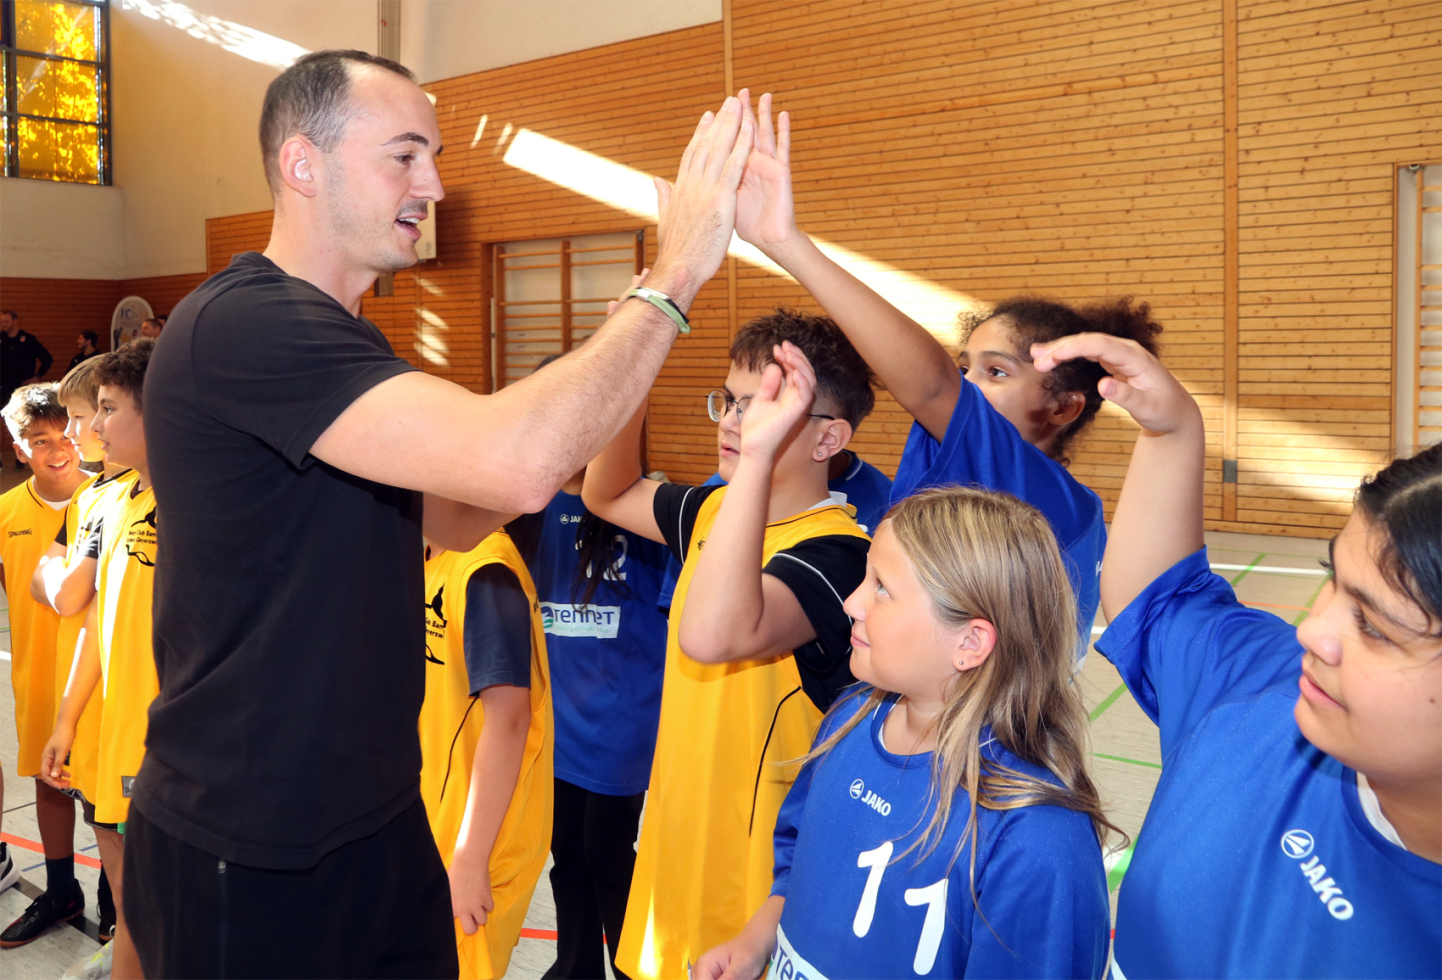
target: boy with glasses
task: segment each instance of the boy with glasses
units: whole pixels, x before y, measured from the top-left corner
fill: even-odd
[[[874,403],[870,371],[843,334],[824,319],[783,312],[755,320],[739,333],[731,349],[732,364],[723,389],[706,396],[707,411],[717,422],[719,473],[728,486],[690,487],[642,479],[639,450],[640,414],[587,468],[582,498],[591,512],[641,536],[664,542],[683,563],[672,606],[656,753],[617,965],[630,977],[678,977],[713,943],[744,924],[766,898],[772,881],[772,833],[778,809],[795,775],[795,767],[778,765],[806,754],[824,711],[850,681],[850,623],[841,602],[864,578],[868,538],[854,520],[854,510],[828,493],[828,466]]]

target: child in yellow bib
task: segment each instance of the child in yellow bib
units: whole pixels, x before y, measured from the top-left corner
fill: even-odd
[[[419,722],[422,750],[421,792],[433,832],[450,877],[460,975],[465,980],[504,976],[549,850],[552,820],[552,724],[548,667],[539,605],[531,577],[510,535],[500,529],[470,552],[433,551],[426,563],[427,691]]]
[[[588,467],[583,495],[588,509],[623,528],[664,542],[684,561],[672,605],[656,752],[617,964],[629,977],[677,978],[729,929],[740,926],[764,903],[772,884],[772,831],[797,767],[784,764],[806,754],[824,710],[849,683],[850,625],[841,602],[863,580],[868,539],[854,519],[854,510],[827,490],[829,463],[874,404],[868,368],[833,323],[823,318],[780,311],[749,324],[737,335],[725,388],[708,395],[708,412],[718,424],[719,471],[727,487],[668,486],[639,478],[639,417]]]
[[[19,387],[4,408],[4,422],[14,441],[17,458],[30,464],[33,476],[0,497],[0,580],[9,601],[11,675],[19,753],[15,771],[21,776],[39,776],[43,749],[57,709],[55,678],[60,660],[68,667],[80,626],[80,617],[63,617],[31,594],[32,574],[61,526],[69,500],[85,478],[76,448],[65,435],[66,416],[53,383]],[[36,781],[35,814],[46,859],[46,891],[33,901],[20,917],[0,931],[0,948],[27,945],[53,925],[81,915],[85,899],[73,872],[75,803],[62,792]],[[7,846],[0,844],[0,888],[8,887],[19,875]]]

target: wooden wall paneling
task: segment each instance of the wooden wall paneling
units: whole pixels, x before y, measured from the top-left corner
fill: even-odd
[[[91,328],[101,336],[101,350],[108,350],[111,320],[115,306],[124,295],[117,280],[83,280],[0,277],[0,309],[12,310],[19,314],[21,328],[35,336],[52,355],[53,364],[41,380],[58,381],[77,350],[76,338],[80,331]]]
[[[1246,1],[1239,3],[1240,231],[1238,522],[1301,534],[1330,535],[1346,521],[1356,480],[1387,460],[1391,447],[1393,296],[1393,169],[1427,147],[1442,94],[1434,64],[1442,17],[1435,5],[1347,2],[1318,6]]]
[[[156,314],[168,316],[176,304],[209,277],[204,271],[199,273],[121,280],[119,284],[121,296],[138,295],[147,300]]]
[[[1223,381],[1222,453],[1223,459],[1222,520],[1236,521],[1238,448],[1237,402],[1239,381],[1238,356],[1238,290],[1239,228],[1237,71],[1238,67],[1237,32],[1237,9],[1235,0],[1224,0],[1222,9],[1223,29],[1223,95],[1224,159],[1223,202],[1224,246],[1223,288],[1224,292],[1222,361]]]

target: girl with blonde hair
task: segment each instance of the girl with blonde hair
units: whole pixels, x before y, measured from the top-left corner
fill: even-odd
[[[974,488],[925,489],[895,505],[880,526],[868,558],[867,578],[845,604],[854,620],[851,667],[863,684],[833,706],[780,813],[775,832],[775,883],[770,897],[738,937],[708,952],[697,964],[696,978],[756,978],[769,964],[772,977],[1101,976],[1108,956],[1108,899],[1099,839],[1111,829],[1086,768],[1087,719],[1077,692],[1069,682],[1075,645],[1075,602],[1055,537],[1040,511],[1010,496]]]

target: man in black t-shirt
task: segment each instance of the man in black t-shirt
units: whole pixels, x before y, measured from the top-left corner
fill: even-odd
[[[84,330],[77,337],[77,352],[71,360],[67,368],[67,373],[85,361],[101,353],[98,349],[98,335],[96,331],[90,330]]]
[[[165,549],[156,570],[154,647],[160,684],[127,827],[126,908],[146,975],[456,975],[457,962],[447,879],[420,803],[418,717],[424,682],[422,535],[444,548],[467,551],[509,514],[539,510],[634,414],[660,368],[697,291],[718,269],[733,230],[736,191],[753,136],[734,98],[698,126],[673,188],[662,187],[661,251],[643,291],[618,309],[587,343],[541,374],[486,397],[415,370],[358,311],[376,276],[415,264],[416,223],[443,194],[436,163],[442,140],[432,104],[402,66],[361,52],[320,52],[303,57],[271,83],[261,116],[262,155],[276,207],[269,247],[239,256],[175,307],[147,372],[145,423]]]
[[[38,382],[48,371],[53,361],[52,355],[36,337],[20,328],[20,315],[13,311],[2,311],[0,315],[0,407],[6,405],[14,391],[22,386]],[[8,431],[0,425],[0,436],[7,446],[11,444]],[[24,464],[17,458],[14,465],[17,470],[22,469]]]

